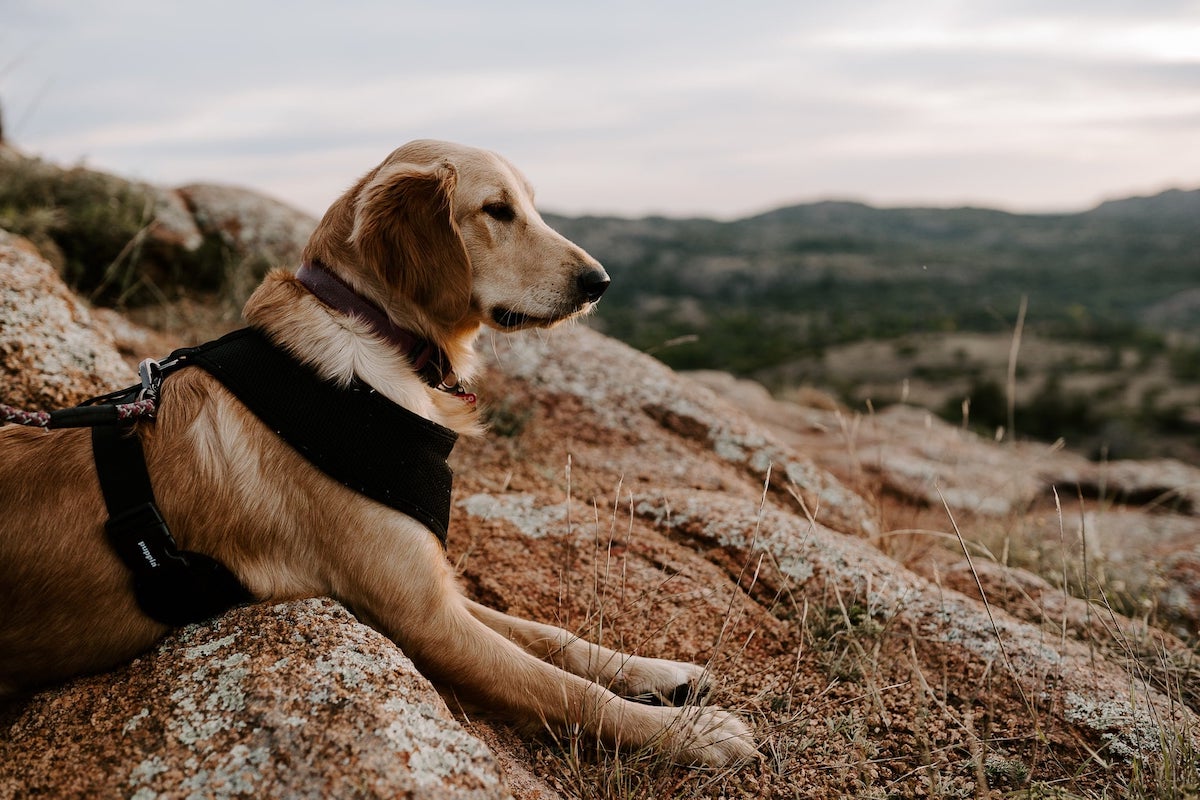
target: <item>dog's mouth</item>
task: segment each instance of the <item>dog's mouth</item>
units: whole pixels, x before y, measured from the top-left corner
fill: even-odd
[[[498,307],[492,310],[492,319],[500,327],[506,329],[513,329],[529,327],[548,327],[570,315],[550,317],[538,317],[509,309]]]

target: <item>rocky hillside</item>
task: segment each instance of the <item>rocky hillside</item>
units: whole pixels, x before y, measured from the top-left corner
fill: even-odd
[[[720,680],[714,700],[743,714],[755,729],[762,760],[720,773],[676,769],[642,753],[611,753],[581,741],[521,730],[437,692],[396,648],[329,599],[256,607],[178,631],[132,663],[0,707],[0,797],[484,797],[551,798],[1116,797],[1184,797],[1199,790],[1200,668],[1190,645],[1200,630],[1200,470],[1180,462],[1093,463],[1043,444],[999,445],[909,407],[856,415],[820,395],[780,404],[755,385],[712,374],[684,375],[584,326],[537,334],[485,337],[488,371],[478,387],[492,430],[454,450],[456,485],[449,548],[469,595],[502,610],[557,624],[622,650],[707,663]],[[181,337],[96,309],[61,283],[56,270],[29,241],[7,235],[0,240],[0,403],[58,406],[133,380],[129,360],[164,352]]]

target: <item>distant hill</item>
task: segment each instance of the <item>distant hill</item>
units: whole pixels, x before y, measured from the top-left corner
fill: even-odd
[[[1152,196],[1127,198],[1104,202],[1089,213],[1094,216],[1117,217],[1139,219],[1170,219],[1177,218],[1191,221],[1193,225],[1200,224],[1200,190],[1187,191],[1178,189],[1171,189]]]
[[[793,206],[730,222],[701,219],[554,218],[550,222],[602,261],[615,279],[595,321],[607,332],[657,354],[675,367],[714,367],[755,375],[801,353],[814,353],[829,345],[917,332],[1006,330],[1011,326],[1023,295],[1029,298],[1028,325],[1053,336],[1105,341],[1200,327],[1200,304],[1171,301],[1200,291],[1200,191],[1171,191],[1154,196],[1107,202],[1090,211],[1073,214],[1015,214],[980,208],[877,208],[854,202],[825,202]],[[663,350],[663,343],[698,335],[698,340]]]

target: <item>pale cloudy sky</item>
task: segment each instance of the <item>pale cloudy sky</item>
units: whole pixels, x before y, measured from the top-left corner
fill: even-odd
[[[249,185],[316,213],[392,148],[412,138],[444,138],[487,147],[507,155],[534,181],[542,208],[559,212],[736,216],[792,202],[838,196],[882,204],[981,204],[1017,210],[1078,210],[1110,197],[1200,186],[1200,0],[869,0],[554,2],[340,2],[0,0],[0,99],[8,139],[25,150],[59,162],[81,163],[168,185],[199,180]]]

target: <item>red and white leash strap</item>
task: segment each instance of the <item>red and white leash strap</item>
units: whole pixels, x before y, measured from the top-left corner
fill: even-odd
[[[93,424],[94,415],[87,414],[87,409],[97,407],[88,405],[52,412],[23,410],[0,402],[0,424],[14,423],[19,425],[44,428],[85,426]],[[109,421],[124,422],[153,416],[157,407],[157,398],[162,379],[161,365],[152,359],[146,359],[138,366],[142,385],[135,401],[111,404],[115,414],[115,420],[110,416]],[[127,390],[105,397],[117,397],[133,390]],[[79,420],[72,419],[79,415]]]

